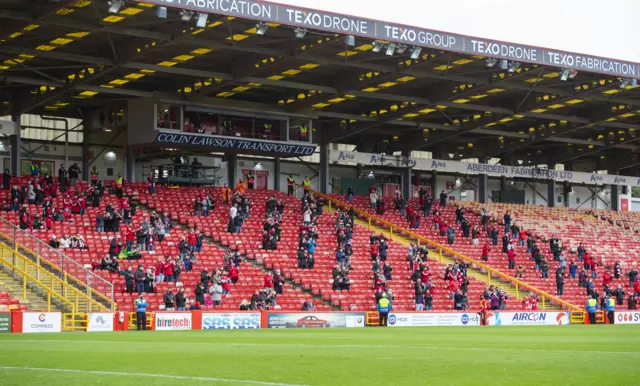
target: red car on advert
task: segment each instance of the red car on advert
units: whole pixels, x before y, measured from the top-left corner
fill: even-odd
[[[297,327],[302,328],[325,328],[330,327],[330,323],[328,321],[319,319],[315,316],[305,316],[297,321]]]

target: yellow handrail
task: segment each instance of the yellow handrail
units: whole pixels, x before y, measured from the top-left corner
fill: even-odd
[[[60,285],[61,283],[66,292],[66,284],[52,274],[42,268],[35,266],[42,270],[42,275],[47,276],[51,279],[51,287],[48,286],[41,281],[29,275],[26,269],[26,263],[24,270],[15,265],[5,258],[5,251],[7,250],[13,254],[19,254],[7,246],[3,243],[0,243],[0,260],[4,266],[5,265],[22,275],[23,279],[23,297],[26,298],[27,279],[32,281],[45,291],[47,292],[48,311],[51,311],[51,298],[54,296],[64,303],[66,303],[74,313],[78,305],[73,303],[53,289],[54,283],[58,281]],[[23,260],[28,258],[22,256]]]
[[[81,299],[86,302],[88,311],[94,310],[99,311],[111,311],[106,307],[81,291],[73,285],[55,275],[48,270],[19,252],[3,243],[0,243],[0,258],[3,263],[25,274],[30,279],[42,286],[67,303],[71,305],[74,313],[78,310],[78,303]],[[33,267],[36,271],[36,278],[31,277],[28,273],[29,267]],[[42,278],[48,278],[47,282],[51,283],[50,288],[45,285]],[[59,287],[62,289],[61,293],[56,292],[53,288]],[[16,260],[19,260],[24,269],[19,267]],[[8,260],[7,256],[13,257],[13,262]],[[74,299],[73,301],[68,299]]]
[[[60,274],[64,276],[65,280],[64,281],[68,283],[69,280],[72,280],[87,287],[92,295],[102,299],[111,305],[111,310],[115,309],[113,308],[114,301],[110,299],[101,293],[92,288],[85,282],[68,273],[63,271],[58,265],[50,261],[38,254],[30,248],[16,241],[15,243],[16,249],[16,253],[21,248],[29,252],[35,256],[39,256],[39,267],[44,263],[51,267],[52,270],[56,271]]]
[[[370,226],[372,220],[385,225],[389,227],[391,234],[394,230],[402,232],[424,243],[432,246],[441,252],[446,252],[475,265],[483,268],[487,270],[488,279],[490,284],[491,274],[493,274],[512,284],[521,289],[526,289],[541,296],[543,303],[545,298],[556,302],[571,310],[581,311],[582,309],[559,298],[501,272],[493,268],[467,256],[461,254],[449,248],[417,234],[416,233],[361,210],[353,207],[355,212],[362,217],[368,219]],[[329,204],[333,203],[338,207],[342,207],[346,209],[352,208],[350,204],[333,198],[327,195],[311,189],[310,191],[316,196],[319,196],[326,200]]]

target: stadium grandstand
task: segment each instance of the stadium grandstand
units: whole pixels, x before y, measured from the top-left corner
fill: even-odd
[[[494,0],[481,9],[470,0],[424,5],[418,2],[275,0],[9,0],[0,3],[0,151],[4,170],[0,198],[0,329],[16,332],[144,330],[311,327],[621,324],[640,323],[639,241],[640,213],[640,54],[589,31],[575,37],[581,16],[585,24],[599,23],[594,6],[569,0],[576,8],[575,23],[534,4],[518,10],[519,17]],[[17,361],[0,361],[0,374],[13,374],[17,385],[34,381],[16,370],[25,369],[44,375],[62,366],[54,383],[71,384],[105,376],[166,377],[117,367],[73,370],[59,363],[18,366]],[[163,380],[274,385],[328,384],[327,375],[318,374],[318,381],[279,374],[238,378],[224,371],[211,377],[173,375]],[[606,20],[612,35],[629,36],[636,30],[627,11],[620,22]],[[316,344],[288,337],[292,351]],[[430,344],[424,337],[411,347],[398,340],[397,351]],[[534,23],[559,26],[553,34]],[[569,383],[590,383],[581,374]],[[23,348],[7,340],[9,352]],[[624,352],[637,360],[637,347]],[[417,381],[408,376],[391,384]],[[630,384],[621,372],[617,382]],[[505,374],[504,383],[519,382]]]

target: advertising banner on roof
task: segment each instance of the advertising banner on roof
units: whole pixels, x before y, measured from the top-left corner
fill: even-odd
[[[213,150],[229,150],[250,151],[265,153],[275,153],[284,156],[307,156],[312,155],[315,151],[316,145],[307,145],[288,142],[280,142],[264,140],[259,140],[244,138],[206,135],[202,134],[183,133],[175,132],[164,132],[160,131],[156,137],[155,142],[160,144],[183,145],[189,145],[209,148]]]
[[[493,177],[520,178],[546,180],[567,181],[573,183],[593,185],[607,185],[640,186],[640,178],[638,177],[553,170],[553,169],[498,165],[447,160],[427,159],[415,159],[399,156],[391,156],[369,153],[338,151],[331,151],[329,156],[330,162],[341,163],[352,163],[397,168],[414,168],[418,170],[434,170],[447,173],[476,175],[483,174]]]
[[[335,33],[363,37],[488,57],[504,59],[632,78],[640,78],[640,50],[630,48],[623,37],[636,35],[634,15],[640,14],[640,2],[628,2],[624,0],[610,0],[607,4],[608,9],[615,9],[617,2],[624,11],[615,17],[605,20],[599,17],[601,2],[591,1],[566,0],[562,7],[572,10],[572,18],[567,18],[564,12],[549,12],[548,7],[538,5],[525,8],[505,5],[503,0],[456,0],[445,2],[427,2],[419,0],[407,0],[391,3],[384,0],[326,0],[319,2],[311,0],[136,0],[135,1],[202,12],[243,18]],[[550,0],[541,0],[555,10],[557,3]],[[584,22],[596,24],[599,28],[584,28]],[[553,25],[553,29],[540,26]]]

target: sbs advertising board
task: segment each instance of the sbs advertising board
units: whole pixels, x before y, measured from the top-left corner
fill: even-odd
[[[395,327],[413,327],[436,326],[480,326],[480,319],[478,315],[474,313],[437,313],[425,312],[423,313],[389,313],[388,326]]]
[[[87,332],[104,332],[108,331],[110,332],[114,330],[114,313],[89,313],[87,323]]]
[[[26,312],[23,313],[22,332],[25,333],[38,333],[57,332],[61,332],[61,312]]]
[[[192,330],[192,313],[188,312],[182,313],[155,313],[155,329],[159,331],[167,331],[188,330]]]
[[[545,325],[570,325],[570,317],[569,312],[487,312],[487,325],[500,326],[511,325],[522,326]]]
[[[320,328],[361,327],[365,327],[365,312],[318,313],[314,312],[306,313],[302,312],[292,313],[269,312],[267,316],[267,328]]]
[[[615,311],[615,316],[614,320],[615,324],[640,324],[640,311],[620,311],[622,312]]]
[[[202,313],[202,330],[227,329],[258,329],[262,327],[261,320],[261,315],[259,311],[254,313]]]

